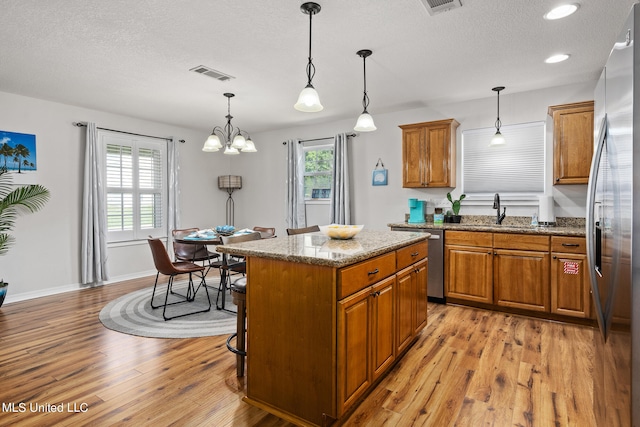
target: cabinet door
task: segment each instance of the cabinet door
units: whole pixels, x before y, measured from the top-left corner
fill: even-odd
[[[456,185],[451,183],[451,166],[450,157],[451,137],[450,124],[427,127],[425,130],[425,141],[426,155],[425,180],[428,187],[453,187]]]
[[[509,250],[495,250],[494,263],[494,300],[497,305],[502,306],[544,312],[550,312],[549,293],[549,252],[544,252]]]
[[[339,405],[338,412],[338,417],[361,396],[371,384],[370,355],[370,312],[370,302],[371,286],[357,293],[340,301],[338,305],[338,400]]]
[[[589,102],[569,104],[549,107],[549,112],[553,115],[554,131],[554,184],[587,184],[589,175],[591,160],[593,154],[594,104],[592,100]]]
[[[551,270],[551,312],[553,313],[584,318],[588,318],[590,314],[590,288],[587,267],[586,256],[577,254],[560,254],[552,253]]]
[[[393,276],[378,283],[372,287],[371,302],[371,330],[372,334],[371,339],[371,347],[372,351],[371,360],[373,364],[372,369],[372,381],[375,381],[393,362],[395,358],[395,325],[394,321],[395,317],[395,290],[396,276]]]
[[[413,321],[415,309],[415,288],[416,284],[413,275],[413,267],[410,266],[397,273],[397,286],[396,293],[397,307],[396,312],[397,314],[396,319],[397,355],[405,350],[411,342],[414,335]]]
[[[414,265],[414,273],[416,284],[416,293],[415,297],[416,301],[416,319],[414,327],[414,330],[416,334],[422,330],[427,324],[427,303],[428,297],[427,293],[428,275],[428,262],[426,258]]]
[[[493,303],[493,257],[491,248],[486,248],[451,245],[445,245],[445,289],[446,297],[466,300],[490,304]]]
[[[403,187],[410,188],[423,187],[425,183],[424,170],[424,159],[425,155],[424,142],[424,132],[422,128],[403,129],[403,141],[402,145],[403,153]]]

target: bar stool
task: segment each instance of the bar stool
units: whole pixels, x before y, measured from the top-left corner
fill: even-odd
[[[245,342],[246,328],[246,293],[247,277],[241,277],[233,282],[231,285],[231,294],[233,301],[237,306],[237,332],[228,337],[228,338],[226,343],[228,350],[236,354],[237,364],[237,376],[241,378],[244,374],[244,365],[246,354]],[[236,340],[236,347],[233,347],[231,342],[235,336]]]

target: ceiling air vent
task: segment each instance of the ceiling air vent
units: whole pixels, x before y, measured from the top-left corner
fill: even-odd
[[[234,77],[223,73],[205,66],[201,65],[188,70],[194,72],[208,76],[216,79],[223,82],[228,81],[235,78]]]
[[[462,5],[460,0],[420,0],[430,15],[433,15],[461,7]]]

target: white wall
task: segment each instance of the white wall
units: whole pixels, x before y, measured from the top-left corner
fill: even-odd
[[[408,198],[442,200],[450,190],[456,197],[461,191],[448,189],[402,189],[402,171],[401,130],[398,125],[451,118],[455,118],[460,124],[457,131],[457,182],[460,183],[461,133],[467,129],[493,127],[496,117],[496,97],[491,93],[487,98],[460,103],[387,113],[376,113],[374,97],[370,109],[378,129],[370,133],[362,133],[351,141],[352,199],[352,223],[363,224],[369,229],[386,229],[388,223],[403,221],[408,209]],[[281,142],[293,138],[310,139],[331,136],[337,132],[351,132],[359,111],[355,104],[353,118],[327,124],[286,129],[252,135],[260,152],[253,155],[238,155],[236,169],[241,170],[247,185],[236,197],[236,223],[249,225],[258,224],[275,226],[279,234],[283,234],[286,226],[284,219],[284,184],[286,180],[286,149]],[[552,186],[552,131],[547,113],[548,106],[593,99],[594,83],[510,95],[506,89],[501,95],[500,114],[503,125],[547,120],[547,191],[553,194],[556,201],[556,216],[585,217],[586,185]],[[388,171],[388,186],[371,186],[371,173],[380,157]],[[463,202],[461,214],[494,215],[490,200],[478,206]],[[527,216],[535,210],[530,206],[515,206],[507,200],[502,204],[509,207],[508,214]],[[238,206],[253,207],[244,210]]]
[[[252,134],[259,153],[227,157],[219,153],[202,153],[201,146],[208,133],[93,110],[0,92],[0,130],[35,134],[37,142],[38,182],[48,187],[52,194],[51,200],[41,212],[19,217],[14,234],[17,241],[8,254],[0,258],[0,277],[11,283],[6,303],[79,288],[80,277],[80,227],[82,179],[84,148],[84,129],[71,125],[78,121],[94,121],[100,127],[158,136],[174,136],[187,142],[180,145],[181,219],[182,226],[211,227],[225,223],[226,192],[217,189],[217,175],[236,174],[243,176],[243,188],[235,192],[235,224],[240,227],[275,226],[279,235],[285,235],[285,215],[286,149],[282,142],[291,138],[308,139],[331,136],[339,132],[350,132],[359,113],[356,101],[352,118],[331,123]],[[364,224],[369,229],[386,229],[387,223],[402,221],[408,209],[407,198],[443,199],[449,189],[404,189],[401,185],[401,124],[453,118],[460,122],[457,135],[458,144],[465,129],[491,127],[495,121],[496,101],[492,93],[487,98],[448,105],[433,105],[425,108],[385,113],[376,113],[374,92],[370,108],[379,130],[361,134],[351,142],[352,197],[353,223]],[[547,106],[593,99],[594,83],[510,95],[506,89],[501,96],[501,120],[505,124],[547,120]],[[116,281],[155,273],[147,244],[143,243],[134,245],[120,245],[109,248],[110,280]],[[549,186],[557,202],[556,216],[584,217],[585,186]],[[379,157],[389,171],[388,186],[371,186],[371,173]],[[464,201],[461,214],[494,214],[490,206],[465,206]],[[529,215],[531,208],[509,209],[511,215]],[[551,152],[546,163],[551,166]]]

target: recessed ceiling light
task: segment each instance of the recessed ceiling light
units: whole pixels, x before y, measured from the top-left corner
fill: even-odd
[[[553,55],[549,57],[545,60],[545,63],[551,64],[561,62],[566,60],[571,56],[567,54],[556,54],[558,55]]]
[[[578,4],[565,4],[567,5],[562,5],[555,8],[550,11],[543,17],[548,20],[554,20],[563,18],[568,16],[574,13],[578,8]]]

